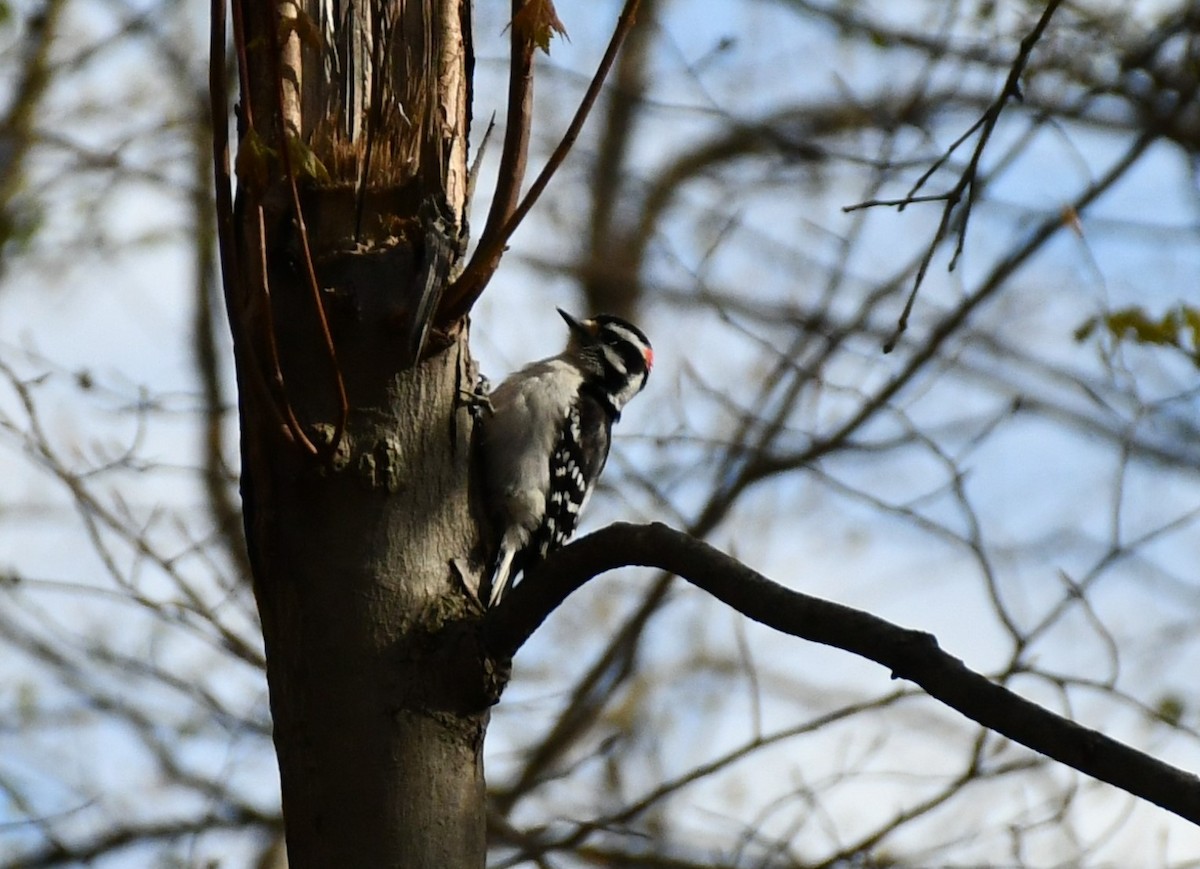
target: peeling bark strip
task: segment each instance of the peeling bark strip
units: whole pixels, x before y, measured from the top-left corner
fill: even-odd
[[[337,866],[482,867],[485,855],[484,783],[480,755],[489,706],[498,691],[478,638],[478,611],[449,565],[470,565],[480,538],[469,489],[471,416],[457,399],[465,369],[471,370],[465,333],[431,317],[458,257],[466,189],[470,51],[466,0],[278,3],[235,0],[231,16],[240,82],[236,205],[218,193],[227,297],[238,366],[246,529],[266,649],[290,863],[293,868]],[[214,62],[224,51],[214,14]],[[220,141],[215,151],[219,187],[225,164]]]

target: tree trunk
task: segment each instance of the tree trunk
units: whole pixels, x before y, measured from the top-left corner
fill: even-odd
[[[481,867],[485,861],[485,797],[481,752],[488,710],[498,691],[479,641],[480,607],[464,589],[477,584],[480,538],[471,471],[472,416],[458,396],[474,382],[464,328],[429,320],[457,253],[465,196],[469,57],[468,6],[459,0],[338,4],[325,0],[279,5],[236,0],[232,22],[241,65],[237,202],[226,279],[238,366],[246,528],[264,634],[290,866]]]

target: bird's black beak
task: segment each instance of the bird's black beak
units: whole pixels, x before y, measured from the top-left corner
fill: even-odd
[[[568,325],[572,333],[585,340],[590,340],[594,339],[597,332],[597,326],[594,320],[579,321],[562,309],[558,307],[556,310]]]

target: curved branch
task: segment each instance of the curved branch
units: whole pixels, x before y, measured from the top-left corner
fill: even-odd
[[[465,270],[447,290],[439,309],[438,321],[444,323],[452,322],[467,314],[486,287],[497,268],[511,236],[530,211],[573,146],[598,96],[610,69],[626,37],[634,25],[640,0],[626,0],[605,53],[566,131],[530,188],[491,238],[481,241]]]
[[[498,657],[510,657],[565,598],[595,575],[621,566],[652,566],[677,574],[755,621],[790,635],[848,651],[888,667],[894,677],[914,682],[932,696],[980,724],[1042,754],[1153,803],[1192,822],[1200,824],[1200,778],[1060,716],[969,670],[961,661],[940,649],[933,635],[897,626],[870,614],[785,588],[709,545],[659,523],[641,526],[621,523],[607,527],[565,547],[536,569],[529,580],[520,583],[488,617],[488,645]]]
[[[525,176],[532,121],[534,40],[526,28],[510,25],[510,63],[507,112],[504,141],[499,166],[497,182],[488,216],[479,240],[479,249],[487,249],[512,215],[519,202],[522,183]],[[514,0],[511,8],[512,20],[516,20],[526,0]]]

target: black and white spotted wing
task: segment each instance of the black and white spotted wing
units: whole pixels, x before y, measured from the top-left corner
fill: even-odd
[[[539,559],[565,544],[572,536],[578,524],[579,517],[606,462],[610,447],[612,418],[594,396],[584,393],[568,412],[568,420],[550,461],[551,477],[545,517],[531,540],[530,550]]]

